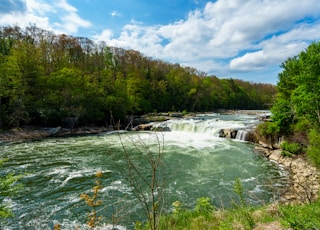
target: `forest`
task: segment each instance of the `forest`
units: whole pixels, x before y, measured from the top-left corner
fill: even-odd
[[[31,25],[23,29],[17,26],[0,28],[0,129],[16,127],[27,125],[50,126],[62,125],[65,118],[76,118],[81,126],[90,125],[107,125],[111,118],[122,120],[128,115],[139,115],[147,113],[177,111],[197,112],[210,111],[217,109],[269,109],[275,100],[276,86],[269,84],[248,82],[236,79],[220,79],[215,76],[209,76],[205,73],[192,68],[170,63],[144,56],[140,52],[109,46],[103,42],[96,42],[84,37],[75,37],[62,34],[57,34]]]

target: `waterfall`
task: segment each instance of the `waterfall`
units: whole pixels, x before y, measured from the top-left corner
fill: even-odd
[[[238,130],[237,134],[235,139],[243,141],[247,141],[248,140],[247,136],[248,137],[249,132],[245,130]]]
[[[154,127],[167,127],[173,132],[188,132],[192,133],[205,134],[213,136],[218,136],[219,130],[228,128],[235,129],[244,128],[245,125],[241,122],[237,121],[230,121],[215,119],[181,119],[179,120],[172,120],[156,124],[153,124]]]

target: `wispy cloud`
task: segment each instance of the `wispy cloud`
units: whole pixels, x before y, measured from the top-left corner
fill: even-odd
[[[26,7],[25,5],[25,1],[21,0],[1,0],[0,3],[0,15],[4,13],[17,12],[21,12],[25,11]]]
[[[191,66],[197,67],[201,66],[202,70],[218,74],[228,72],[240,72],[254,70],[262,70],[274,65],[278,65],[287,58],[298,53],[307,46],[309,42],[320,38],[319,18],[320,6],[317,0],[310,0],[302,2],[298,0],[264,1],[249,0],[244,2],[231,0],[219,0],[215,2],[208,2],[203,9],[199,9],[189,13],[186,19],[165,25],[146,26],[136,23],[131,23],[123,27],[122,31],[118,37],[113,37],[110,30],[105,31],[95,37],[104,40],[111,45],[138,50],[150,56],[176,61]],[[307,17],[311,18],[312,24],[303,21]],[[103,37],[103,33],[109,35]]]
[[[25,7],[21,7],[16,12],[6,11],[0,18],[0,25],[13,25],[17,24],[21,27],[27,26],[31,24],[35,24],[39,27],[58,32],[73,34],[77,32],[79,28],[84,27],[90,27],[91,23],[86,20],[81,18],[78,14],[78,10],[67,2],[66,0],[51,1],[35,0],[28,0],[22,1],[19,2]],[[3,0],[9,2],[14,2],[11,0]]]
[[[274,71],[287,58],[297,54],[313,41],[320,39],[320,5],[317,0],[248,0],[244,1],[234,0],[218,0],[214,1],[196,0],[184,0],[182,4],[193,4],[195,10],[188,12],[179,20],[165,20],[169,23],[153,24],[146,20],[156,16],[152,14],[155,5],[145,0],[139,2],[140,6],[132,5],[132,9],[128,6],[121,8],[117,5],[101,5],[101,11],[94,6],[97,17],[88,14],[85,7],[93,7],[91,0],[83,1],[72,4],[67,0],[0,0],[0,25],[18,25],[22,27],[34,24],[42,28],[56,32],[76,35],[84,29],[91,28],[84,33],[93,34],[93,30],[99,30],[90,38],[103,41],[112,46],[138,50],[145,55],[197,68],[220,77],[236,77],[241,74],[262,76],[267,72]],[[106,18],[103,12],[109,12],[108,21],[102,21]],[[95,19],[99,22],[89,21],[86,17],[93,17],[89,20]],[[150,8],[144,7],[150,3]],[[273,78],[275,83],[276,71]]]
[[[115,10],[116,11],[113,11],[109,14],[113,17],[121,17],[122,16],[119,12]]]

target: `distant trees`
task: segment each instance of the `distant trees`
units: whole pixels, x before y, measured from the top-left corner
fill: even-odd
[[[129,114],[140,114],[158,111],[208,111],[217,108],[244,109],[261,109],[268,108],[273,102],[276,90],[274,86],[266,84],[257,84],[231,79],[219,79],[214,76],[208,76],[204,73],[191,68],[152,59],[144,56],[137,51],[107,46],[103,43],[95,43],[87,38],[70,36],[63,34],[58,35],[34,26],[30,26],[23,29],[16,27],[0,27],[0,127],[11,127],[29,124],[40,125],[61,125],[62,120],[67,117],[77,117],[81,125],[100,125],[110,121],[111,116],[116,119],[122,119]]]

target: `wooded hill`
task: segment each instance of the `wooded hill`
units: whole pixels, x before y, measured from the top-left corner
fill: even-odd
[[[275,86],[268,84],[260,84],[232,79],[219,79],[215,76],[210,76],[193,68],[185,67],[146,57],[137,51],[107,46],[104,42],[97,43],[85,37],[75,37],[62,34],[57,35],[52,32],[32,26],[23,29],[16,27],[0,27],[0,128],[17,127],[23,125],[34,125],[51,126],[61,125],[62,120],[67,117],[75,117],[79,118],[80,125],[105,125],[110,119],[111,114],[116,119],[122,119],[127,115],[154,112],[183,111],[211,111],[218,108],[231,109],[267,109],[273,103],[276,90]]]

